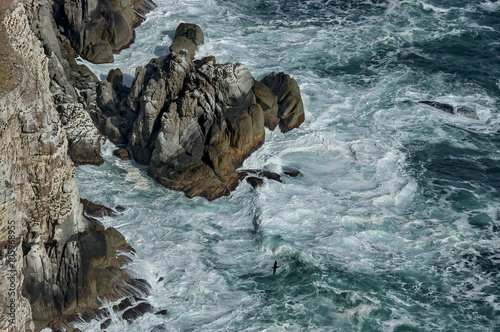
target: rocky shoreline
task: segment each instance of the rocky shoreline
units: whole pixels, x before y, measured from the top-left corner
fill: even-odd
[[[244,160],[264,143],[266,127],[271,131],[278,127],[284,133],[298,127],[304,120],[304,111],[299,88],[295,80],[283,73],[274,73],[257,82],[243,64],[217,64],[215,56],[195,60],[196,48],[205,41],[201,28],[194,24],[179,25],[169,54],[153,59],[144,67],[138,67],[131,87],[125,87],[119,69],[110,72],[106,80],[100,81],[87,67],[76,63],[76,55],[97,63],[113,61],[113,54],[134,41],[134,29],[155,6],[151,0],[85,0],[76,2],[57,0],[27,0],[15,2],[0,0],[2,19],[0,37],[5,45],[1,50],[3,68],[0,95],[0,220],[0,261],[3,267],[0,273],[0,303],[13,304],[0,309],[0,328],[6,331],[38,331],[48,326],[57,330],[65,330],[72,319],[98,316],[105,319],[107,314],[101,310],[99,298],[114,300],[123,298],[128,320],[146,311],[156,311],[144,299],[148,292],[148,283],[129,277],[123,268],[133,250],[120,233],[113,228],[105,229],[96,218],[101,214],[112,215],[115,211],[80,200],[74,177],[74,167],[85,164],[98,165],[103,163],[100,147],[103,138],[110,140],[122,148],[116,155],[148,165],[151,177],[171,189],[184,191],[188,197],[201,196],[211,200],[231,193],[242,179],[258,186],[260,177],[277,177],[257,170],[238,171]]]

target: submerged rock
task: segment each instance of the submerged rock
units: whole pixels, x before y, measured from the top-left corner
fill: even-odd
[[[263,179],[256,177],[251,176],[246,178],[247,183],[248,183],[254,188],[258,187],[259,186],[263,185],[264,182]]]
[[[456,108],[454,113],[459,115],[478,120],[479,118],[476,111],[472,108],[467,106],[459,106]]]
[[[288,176],[293,177],[297,177],[301,175],[301,172],[299,170],[289,167],[283,167],[283,173]]]
[[[139,303],[135,306],[131,308],[126,310],[122,315],[122,319],[123,319],[130,323],[140,317],[149,312],[153,312],[154,308],[148,303],[146,302],[142,302],[140,303]]]
[[[425,104],[448,113],[458,115],[464,116],[473,119],[479,119],[477,112],[473,109],[467,106],[461,106],[455,107],[449,104],[437,102],[435,101],[420,101],[417,103]]]

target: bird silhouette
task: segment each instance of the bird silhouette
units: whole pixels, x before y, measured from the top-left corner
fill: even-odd
[[[275,274],[278,267],[277,262],[277,261],[274,262],[273,271],[273,276]]]

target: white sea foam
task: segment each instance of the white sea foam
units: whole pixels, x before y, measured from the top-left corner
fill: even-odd
[[[500,10],[500,1],[487,1],[479,4],[478,7],[485,11],[491,12],[495,12]]]
[[[495,231],[500,203],[471,180],[445,185],[439,183],[446,174],[429,176],[425,159],[415,166],[411,154],[444,142],[455,149],[481,150],[471,135],[494,136],[500,129],[496,99],[481,86],[452,73],[428,71],[400,60],[413,57],[433,61],[436,56],[425,48],[446,38],[459,38],[464,31],[476,28],[463,16],[451,19],[468,9],[433,5],[422,1],[363,2],[377,13],[354,16],[356,9],[335,1],[312,1],[297,4],[302,14],[314,6],[337,6],[333,15],[297,18],[289,4],[279,0],[257,3],[242,1],[157,1],[158,7],[137,30],[136,42],[117,56],[115,64],[90,66],[99,76],[118,66],[131,78],[137,65],[144,66],[151,58],[167,52],[176,26],[182,21],[200,23],[207,39],[197,56],[216,55],[218,62],[233,61],[245,63],[256,78],[274,71],[284,71],[295,77],[302,91],[307,121],[299,128],[286,134],[266,131],[266,143],[245,161],[243,168],[262,168],[281,173],[286,166],[301,171],[299,178],[282,177],[283,183],[267,180],[258,190],[243,182],[231,195],[209,203],[201,198],[191,199],[153,183],[143,167],[114,158],[111,144],[104,145],[105,166],[78,168],[77,177],[82,196],[110,206],[122,205],[128,209],[117,217],[103,219],[104,225],[118,228],[137,251],[137,257],[129,268],[154,285],[149,301],[156,307],[170,310],[166,317],[148,314],[129,326],[115,313],[109,331],[148,331],[161,324],[168,331],[265,331],[298,330],[334,331],[361,330],[364,323],[381,332],[406,329],[439,330],[444,326],[480,330],[474,321],[460,315],[476,302],[498,313],[498,291],[491,283],[492,277],[475,265],[485,250],[500,251]],[[427,99],[476,109],[479,121],[455,116],[416,102]],[[463,194],[485,203],[469,211],[452,199]],[[483,231],[470,224],[470,218],[482,212]],[[81,325],[83,331],[99,331],[100,321]],[[500,151],[493,149],[485,158],[500,161]],[[262,16],[255,16],[258,4],[270,6]],[[280,267],[274,277],[271,268],[275,259]]]

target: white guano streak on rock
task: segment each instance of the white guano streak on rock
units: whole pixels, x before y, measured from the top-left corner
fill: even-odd
[[[1,128],[0,133],[0,235],[1,250],[0,263],[0,303],[5,304],[13,302],[16,310],[10,315],[7,307],[3,305],[0,309],[0,331],[32,331],[34,327],[29,301],[22,294],[23,270],[34,273],[33,277],[43,279],[51,278],[51,264],[44,244],[50,238],[64,241],[68,236],[84,228],[78,194],[73,174],[74,168],[67,154],[67,140],[53,103],[47,66],[48,62],[40,43],[30,29],[26,7],[21,3],[11,12],[6,14],[3,24],[9,36],[12,47],[22,68],[20,84],[0,99]],[[25,239],[32,244],[31,259],[23,260],[22,243]],[[8,247],[9,229],[13,238],[10,252]],[[9,276],[13,280],[14,290],[10,292]]]

